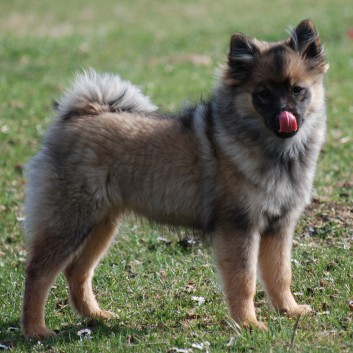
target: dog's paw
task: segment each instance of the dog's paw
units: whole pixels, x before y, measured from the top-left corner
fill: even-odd
[[[33,326],[29,329],[24,329],[24,332],[23,332],[26,339],[40,340],[44,340],[49,338],[52,337],[56,336],[56,333],[53,331],[44,326]]]
[[[105,320],[107,319],[111,319],[116,317],[116,314],[110,311],[100,310],[88,315],[92,318]]]
[[[296,317],[307,314],[311,312],[312,312],[312,308],[308,305],[302,304],[304,305],[297,305],[294,307],[289,308],[291,309],[283,309],[279,311],[289,317]]]
[[[242,324],[242,327],[246,329],[253,330],[266,331],[268,330],[266,324],[260,321],[255,321],[257,322],[246,322]]]
[[[267,331],[268,329],[265,323],[261,321],[258,321],[255,326],[256,328],[257,329],[263,331]]]
[[[304,305],[299,305],[295,308],[290,311],[289,316],[295,317],[296,316],[304,315],[309,313],[313,311],[312,310],[311,306],[303,304]]]

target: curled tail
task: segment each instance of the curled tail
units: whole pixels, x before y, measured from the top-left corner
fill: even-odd
[[[55,108],[61,117],[68,117],[76,115],[91,115],[98,114],[102,112],[119,112],[123,111],[132,112],[150,112],[154,111],[158,108],[151,102],[149,98],[141,93],[140,89],[133,85],[128,81],[121,80],[120,76],[107,73],[99,74],[92,69],[77,74],[71,86],[63,95],[59,101],[55,104]]]

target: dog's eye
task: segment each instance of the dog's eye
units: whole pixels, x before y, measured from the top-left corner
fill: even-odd
[[[268,89],[263,89],[259,91],[258,94],[259,97],[264,100],[269,99],[271,96],[271,91]]]
[[[303,87],[299,86],[294,86],[292,89],[294,95],[298,96],[304,93],[305,91],[305,89]]]

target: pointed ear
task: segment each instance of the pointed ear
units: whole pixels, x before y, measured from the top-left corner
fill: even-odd
[[[254,64],[255,58],[259,51],[255,44],[244,34],[240,33],[234,33],[231,38],[230,47],[228,55],[228,65],[229,69],[228,74],[230,79],[234,80],[234,83],[242,81],[247,77]]]
[[[311,20],[307,19],[299,23],[297,27],[292,31],[291,36],[289,40],[289,45],[293,50],[298,51],[303,58],[309,61],[312,67],[320,68],[321,71],[326,72],[328,68],[328,64],[326,64],[326,60],[323,46],[321,45],[320,40],[319,34]]]

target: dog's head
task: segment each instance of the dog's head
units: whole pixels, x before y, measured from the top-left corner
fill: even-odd
[[[268,129],[277,136],[281,138],[288,138],[296,135],[303,125],[311,110],[315,110],[315,105],[322,102],[323,90],[323,77],[328,69],[323,48],[320,42],[319,35],[313,23],[309,20],[304,20],[292,31],[290,37],[284,41],[272,43],[252,39],[241,33],[234,33],[231,39],[227,65],[222,80],[225,85],[233,90],[237,114],[246,119],[257,119],[262,120]]]

